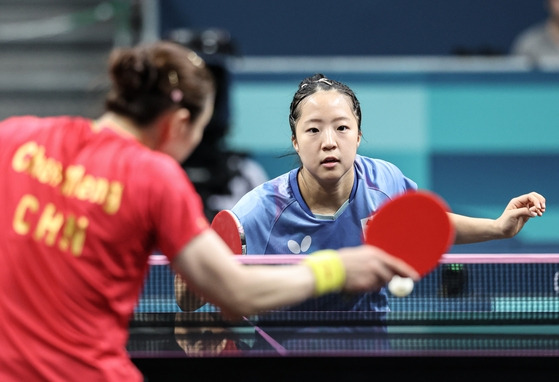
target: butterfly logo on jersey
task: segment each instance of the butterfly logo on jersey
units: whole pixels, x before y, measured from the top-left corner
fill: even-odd
[[[306,252],[310,247],[312,242],[312,238],[311,237],[307,235],[302,240],[300,244],[297,241],[293,240],[289,240],[287,244],[290,251],[294,254],[299,254],[303,252]]]

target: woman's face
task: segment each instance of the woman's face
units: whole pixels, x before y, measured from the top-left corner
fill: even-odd
[[[320,182],[338,182],[348,171],[353,169],[353,164],[361,138],[361,133],[358,128],[358,121],[352,110],[350,99],[345,95],[335,90],[319,91],[303,100],[299,106],[301,110],[300,118],[296,123],[296,135],[293,139],[293,145],[300,158],[304,169]]]

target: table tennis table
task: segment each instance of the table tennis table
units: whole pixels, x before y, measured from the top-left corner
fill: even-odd
[[[161,293],[164,268],[159,268],[151,276],[159,278],[148,283],[131,324],[128,350],[133,360],[150,382],[161,380],[186,380],[185,375],[197,374],[203,380],[229,379],[254,381],[267,380],[322,379],[352,381],[389,377],[447,381],[506,378],[538,378],[559,376],[559,255],[500,255],[497,259],[492,255],[464,255],[450,256],[432,273],[416,284],[412,294],[404,298],[389,297],[390,312],[274,311],[233,322],[223,321],[217,311],[205,310],[184,313],[175,307],[171,295],[166,302]]]

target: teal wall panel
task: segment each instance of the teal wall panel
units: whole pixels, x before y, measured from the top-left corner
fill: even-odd
[[[518,83],[511,79],[510,83],[466,84],[432,84],[430,91],[429,113],[430,139],[432,148],[437,151],[488,152],[526,152],[559,151],[559,82],[548,84],[527,84],[523,82]]]

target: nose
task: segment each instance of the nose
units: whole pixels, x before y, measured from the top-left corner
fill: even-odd
[[[322,141],[322,147],[325,149],[331,149],[336,147],[336,141],[335,132],[330,129],[326,129],[323,134]]]

